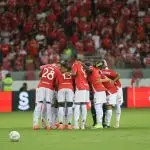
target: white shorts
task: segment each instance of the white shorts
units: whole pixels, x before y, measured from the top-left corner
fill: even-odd
[[[94,104],[101,104],[106,103],[106,92],[104,91],[100,92],[95,92],[94,95]]]
[[[58,91],[58,102],[73,102],[74,94],[72,90],[67,88],[65,88]]]
[[[43,102],[48,102],[52,103],[54,95],[54,91],[47,88],[41,87],[40,87],[36,89],[36,102],[42,101]]]
[[[111,94],[106,97],[107,104],[112,105],[116,105],[117,94],[115,93],[113,94]]]
[[[121,105],[122,105],[123,101],[123,93],[122,88],[118,88],[117,95],[117,99],[116,104]]]
[[[89,91],[87,90],[76,90],[75,93],[75,98],[74,102],[77,103],[83,103],[81,102],[85,103],[88,103],[90,101],[89,98]]]

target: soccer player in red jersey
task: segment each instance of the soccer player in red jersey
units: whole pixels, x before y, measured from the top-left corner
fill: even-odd
[[[120,124],[121,108],[121,106],[123,102],[123,95],[121,83],[119,79],[120,79],[120,75],[116,72],[113,70],[108,68],[107,62],[104,60],[102,60],[101,63],[102,64],[101,67],[100,67],[103,74],[112,80],[117,89],[117,99],[115,107],[116,105],[116,121],[115,128],[119,128]]]
[[[40,76],[40,81],[36,90],[36,104],[33,117],[33,129],[39,129],[38,121],[41,113],[41,109],[43,104],[46,103],[47,117],[48,126],[47,129],[51,129],[52,121],[51,106],[53,98],[55,85],[55,81],[57,77],[61,72],[59,70],[56,65],[52,64],[46,64],[48,65],[41,66],[40,69],[41,69]]]
[[[72,68],[72,76],[74,77],[75,81],[76,88],[75,91],[74,108],[74,129],[79,129],[79,124],[78,120],[79,122],[80,112],[80,106],[81,108],[81,129],[85,129],[85,126],[87,114],[87,110],[86,105],[89,101],[89,87],[87,79],[87,75],[84,69],[81,61],[77,60],[76,55],[72,60],[73,63]]]
[[[102,123],[103,114],[103,110],[102,108],[104,103],[106,103],[106,89],[103,84],[103,82],[105,83],[110,82],[110,79],[105,76],[104,76],[99,72],[99,68],[92,66],[91,65],[86,63],[85,66],[86,70],[88,73],[88,80],[91,85],[94,95],[94,103],[96,115],[97,124],[92,128],[97,129],[103,128]]]
[[[58,76],[57,80],[58,90],[58,103],[59,109],[58,111],[59,125],[58,129],[64,129],[65,112],[66,112],[67,112],[66,117],[67,115],[67,129],[72,129],[72,109],[74,94],[73,81],[72,76],[70,71],[69,73],[69,67],[68,69],[67,64],[66,62],[62,62],[61,65],[61,71],[62,73]],[[65,106],[66,106],[67,111],[65,111]]]

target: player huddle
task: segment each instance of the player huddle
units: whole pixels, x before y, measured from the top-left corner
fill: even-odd
[[[85,129],[87,114],[87,105],[90,101],[90,91],[92,91],[93,99],[91,100],[92,104],[92,114],[94,123],[92,128],[94,129],[109,128],[111,120],[112,114],[112,107],[115,106],[116,108],[116,122],[115,127],[117,128],[119,127],[121,111],[121,106],[123,102],[123,97],[121,84],[119,80],[119,76],[114,70],[108,69],[106,61],[102,60],[98,62],[93,65],[89,63],[84,63],[80,61],[75,58],[73,58],[69,67],[68,62],[63,61],[57,64],[50,64],[44,65],[40,67],[40,81],[38,86],[36,90],[36,104],[33,117],[33,129],[39,129],[39,119],[41,119],[43,128],[45,128],[49,130],[59,128],[57,129],[63,130],[64,128],[71,129]],[[105,113],[103,113],[103,106],[105,106]],[[81,123],[78,122],[81,115]]]

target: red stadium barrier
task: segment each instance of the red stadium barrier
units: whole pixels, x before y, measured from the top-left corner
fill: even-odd
[[[142,88],[128,88],[127,91],[127,108],[139,108],[150,107],[150,87],[144,87]]]
[[[11,112],[12,110],[12,92],[0,92],[0,112]]]

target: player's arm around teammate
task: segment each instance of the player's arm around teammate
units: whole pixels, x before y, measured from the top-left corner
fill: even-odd
[[[111,82],[103,82],[103,84],[107,90],[107,100],[106,107],[107,111],[106,109],[106,113],[105,122],[107,128],[108,126],[109,128],[111,119],[112,113],[112,106],[115,106],[117,102],[117,92],[118,90],[115,84],[119,77],[119,75],[115,74],[110,70],[109,71],[108,66],[106,69],[106,61],[104,64],[104,61],[100,61],[99,63],[98,61],[96,65],[100,68],[100,72],[105,76],[106,76],[111,79]]]
[[[104,60],[102,61],[103,67],[103,73],[107,76],[113,80],[115,87],[116,85],[117,91],[117,99],[115,107],[116,109],[116,123],[114,127],[117,128],[119,128],[120,124],[121,111],[121,107],[123,102],[123,93],[121,84],[120,80],[120,76],[117,72],[113,70],[108,68],[107,62]]]
[[[100,74],[99,73],[99,69],[95,68],[97,67],[92,66],[89,64],[85,64],[85,65],[89,66],[84,68],[87,68],[88,76],[89,83],[90,83],[94,94],[93,98],[94,97],[93,101],[95,109],[97,124],[92,128],[95,129],[99,129],[103,128],[102,124],[103,112],[102,108],[104,103],[106,102],[106,92],[105,92],[106,90],[102,83],[101,84],[100,80],[103,81],[107,81],[110,79],[102,79]]]

